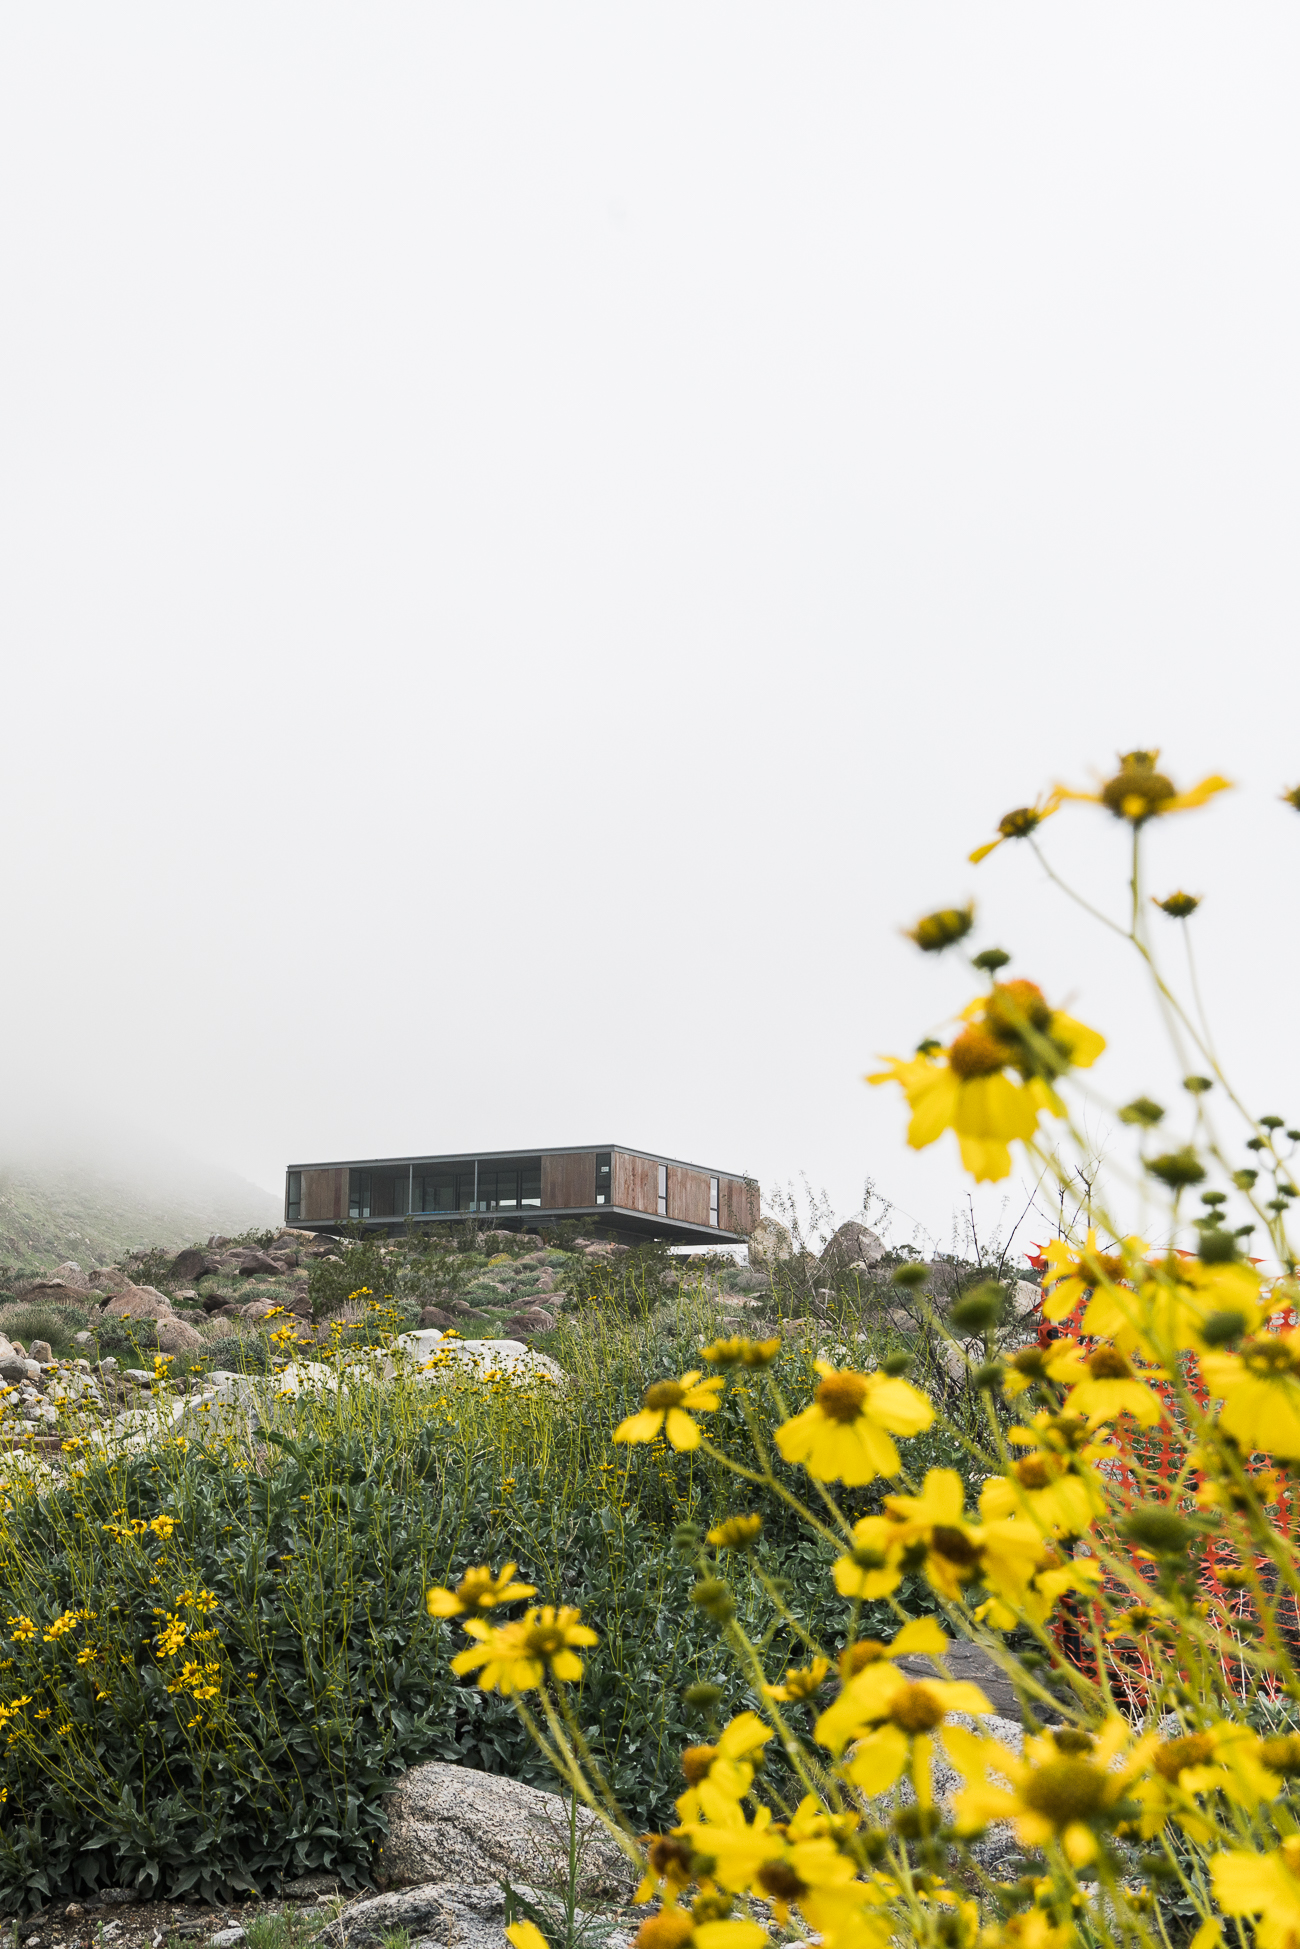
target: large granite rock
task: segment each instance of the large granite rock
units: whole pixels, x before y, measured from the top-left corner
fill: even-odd
[[[885,1245],[871,1229],[856,1221],[848,1221],[837,1229],[821,1254],[820,1265],[825,1270],[854,1269],[865,1270],[877,1264],[885,1255]]]
[[[205,1345],[203,1337],[190,1323],[170,1314],[160,1317],[155,1328],[159,1350],[166,1354],[176,1356],[197,1351]]]
[[[153,1287],[128,1285],[125,1290],[112,1297],[102,1311],[110,1317],[153,1321],[172,1314],[173,1310],[170,1298]]]
[[[452,1882],[472,1885],[503,1880],[556,1889],[568,1884],[570,1807],[567,1799],[505,1777],[434,1761],[407,1771],[384,1802],[391,1829],[378,1861],[381,1878],[400,1886]],[[635,1879],[631,1865],[591,1811],[578,1806],[579,1892],[589,1898],[625,1898]]]
[[[761,1216],[749,1237],[748,1246],[749,1265],[757,1268],[770,1266],[774,1261],[789,1259],[793,1256],[793,1240],[789,1229],[769,1216]]]
[[[392,1350],[410,1357],[422,1366],[436,1355],[452,1356],[460,1364],[483,1373],[503,1373],[519,1379],[542,1378],[561,1384],[566,1378],[563,1369],[548,1356],[514,1339],[466,1340],[445,1337],[438,1329],[422,1328],[399,1336],[392,1344]],[[430,1370],[431,1376],[437,1378],[446,1370],[439,1366]]]
[[[414,1949],[511,1949],[505,1934],[505,1895],[497,1883],[440,1882],[354,1902],[313,1940],[329,1949],[361,1949],[402,1932],[409,1934]],[[573,1940],[590,1949],[630,1949],[631,1933],[617,1918],[580,1910],[575,1911]],[[518,1892],[549,1919],[551,1940],[565,1938],[565,1917],[557,1899],[531,1887],[519,1886]]]

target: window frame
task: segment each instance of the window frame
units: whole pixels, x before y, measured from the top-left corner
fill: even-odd
[[[666,1165],[660,1164],[657,1168],[658,1173],[657,1188],[657,1215],[668,1217],[668,1199],[667,1195],[668,1177]]]

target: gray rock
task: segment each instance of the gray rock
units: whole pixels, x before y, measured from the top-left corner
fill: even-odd
[[[49,1277],[56,1280],[61,1280],[68,1286],[85,1290],[89,1288],[90,1281],[78,1262],[66,1261],[55,1267]]]
[[[1003,1719],[1020,1724],[1023,1720],[1022,1708],[1010,1681],[988,1653],[974,1643],[959,1640],[951,1643],[945,1661],[948,1674],[953,1680],[973,1682],[983,1690],[997,1714]],[[940,1676],[937,1666],[927,1655],[913,1654],[897,1658],[898,1666],[913,1680]]]
[[[503,1879],[545,1888],[568,1884],[570,1804],[558,1794],[540,1791],[515,1780],[433,1760],[407,1771],[383,1802],[391,1826],[379,1860],[384,1879],[401,1886],[443,1882],[479,1883]],[[635,1878],[630,1864],[592,1812],[578,1807],[579,1891],[589,1897],[625,1896]]]
[[[235,1949],[235,1945],[244,1943],[247,1939],[243,1926],[235,1925],[212,1934],[208,1939],[210,1949]]]
[[[196,1351],[204,1345],[203,1336],[188,1322],[172,1316],[165,1316],[157,1322],[156,1336],[159,1349],[163,1352],[175,1356]]]
[[[788,1228],[768,1216],[762,1216],[748,1239],[748,1259],[751,1266],[768,1266],[774,1261],[788,1259],[793,1256],[793,1240]]]
[[[359,1901],[351,1905],[314,1940],[330,1949],[359,1949],[397,1931],[409,1931],[413,1949],[494,1949],[510,1949],[505,1934],[505,1896],[499,1884],[440,1881]],[[574,1914],[574,1939],[597,1949],[630,1949],[630,1936],[609,1917],[579,1910]],[[551,1938],[564,1933],[564,1919],[557,1900],[536,1889],[518,1883],[518,1893],[555,1923]]]
[[[130,1285],[110,1299],[102,1311],[110,1317],[153,1321],[172,1313],[171,1298],[151,1287]]]
[[[45,1340],[35,1340],[29,1349],[30,1357],[43,1366],[54,1365],[54,1356],[52,1346]]]
[[[291,1879],[282,1885],[281,1893],[292,1900],[315,1901],[334,1895],[341,1885],[337,1876],[324,1871],[312,1871]]]
[[[115,1294],[130,1289],[131,1282],[126,1274],[120,1267],[111,1266],[98,1269],[90,1275],[89,1285],[97,1291]]]
[[[826,1269],[866,1269],[876,1264],[884,1257],[885,1246],[876,1233],[857,1221],[848,1221],[837,1229],[821,1255],[820,1264]]]

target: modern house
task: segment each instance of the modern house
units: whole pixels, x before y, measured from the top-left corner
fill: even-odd
[[[552,1150],[351,1161],[293,1165],[286,1172],[285,1220],[289,1225],[326,1233],[354,1224],[373,1230],[456,1223],[481,1213],[498,1229],[537,1231],[563,1220],[582,1220],[604,1235],[626,1240],[655,1238],[682,1244],[744,1244],[759,1219],[759,1189],[751,1179],[613,1145]]]

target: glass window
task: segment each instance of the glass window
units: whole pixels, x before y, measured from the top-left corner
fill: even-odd
[[[451,1212],[456,1209],[456,1174],[444,1171],[415,1177],[414,1206],[417,1211],[425,1213],[440,1213]]]
[[[599,1153],[596,1157],[595,1201],[597,1205],[612,1203],[612,1153]]]
[[[710,1200],[709,1223],[716,1228],[719,1222],[719,1180],[715,1177],[710,1177]]]
[[[506,1169],[497,1171],[496,1204],[494,1208],[504,1211],[515,1211],[518,1207],[518,1171],[514,1169]]]
[[[286,1224],[295,1225],[299,1222],[301,1214],[301,1172],[288,1172],[287,1179]]]
[[[520,1205],[525,1208],[541,1208],[541,1166],[539,1161],[525,1165],[520,1169]]]
[[[661,1164],[658,1168],[658,1188],[657,1209],[659,1215],[667,1216],[667,1167]]]
[[[458,1195],[458,1209],[463,1212],[470,1212],[474,1210],[474,1198],[476,1174],[472,1167],[460,1172],[457,1179]]]
[[[349,1219],[354,1220],[366,1220],[371,1216],[371,1187],[370,1174],[356,1170],[349,1170]]]

